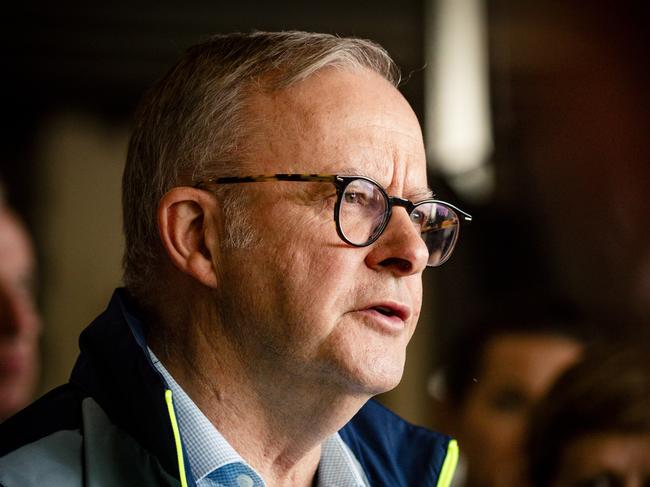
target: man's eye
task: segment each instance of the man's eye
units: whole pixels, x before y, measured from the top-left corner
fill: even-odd
[[[344,195],[344,200],[346,203],[357,204],[365,204],[367,200],[367,199],[366,195],[361,193],[355,192],[346,192]]]
[[[428,232],[440,230],[440,224],[436,220],[432,218],[432,215],[424,211],[418,210],[414,210],[410,216],[411,220],[414,224],[418,225],[423,233]]]
[[[411,213],[411,221],[414,223],[420,224],[420,225],[424,222],[426,218],[423,212],[416,210]]]

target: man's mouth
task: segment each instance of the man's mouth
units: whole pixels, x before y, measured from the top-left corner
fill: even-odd
[[[380,306],[376,306],[371,308],[386,316],[394,316],[397,314],[394,309],[388,307]]]
[[[369,310],[375,311],[380,314],[387,317],[396,318],[402,321],[407,321],[409,318],[411,313],[408,307],[398,304],[394,304],[382,303],[365,308]]]

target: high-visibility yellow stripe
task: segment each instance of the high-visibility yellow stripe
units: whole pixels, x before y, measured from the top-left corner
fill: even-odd
[[[441,469],[440,475],[437,483],[437,487],[448,487],[451,483],[458,462],[459,452],[457,441],[453,439],[448,443],[447,453]]]
[[[177,422],[174,410],[172,398],[172,390],[165,390],[165,399],[173,431],[176,450],[181,484],[182,487],[187,487],[187,483],[181,441]]]
[[[167,406],[174,437],[178,463],[180,479],[182,487],[188,487],[185,473],[185,469],[180,435],[173,405],[171,390],[165,390],[165,399]],[[439,478],[437,483],[437,487],[449,487],[451,483],[457,465],[459,454],[459,449],[456,440],[451,439],[448,445],[446,456],[441,469]]]

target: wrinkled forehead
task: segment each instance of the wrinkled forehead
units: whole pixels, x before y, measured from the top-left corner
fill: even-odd
[[[248,142],[249,158],[257,158],[265,172],[279,172],[359,174],[374,178],[387,188],[392,187],[420,192],[426,192],[426,165],[420,125],[410,105],[393,85],[377,74],[367,70],[354,70],[326,69],[288,88],[270,93],[261,92],[251,96],[248,112],[251,122]]]

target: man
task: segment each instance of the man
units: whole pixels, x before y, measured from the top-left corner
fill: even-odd
[[[368,399],[395,386],[401,378],[407,344],[415,328],[421,305],[421,274],[427,265],[440,265],[452,252],[463,213],[445,203],[432,201],[426,185],[425,157],[419,124],[411,108],[395,88],[397,77],[393,63],[382,49],[370,42],[313,33],[259,33],[216,36],[190,49],[146,97],[138,113],[124,174],[125,290],[117,290],[107,310],[80,336],[81,354],[69,383],[12,420],[2,432],[0,480],[5,486],[37,484],[37,478],[46,476],[48,485],[70,485],[72,481],[98,485],[301,486],[384,486],[447,485],[453,470],[455,445],[450,439],[407,424]]]
[[[38,341],[40,326],[40,320],[34,304],[32,282],[33,284],[34,258],[31,241],[24,227],[18,218],[6,205],[1,184],[0,187],[0,423],[25,406],[32,398],[39,370]]]

